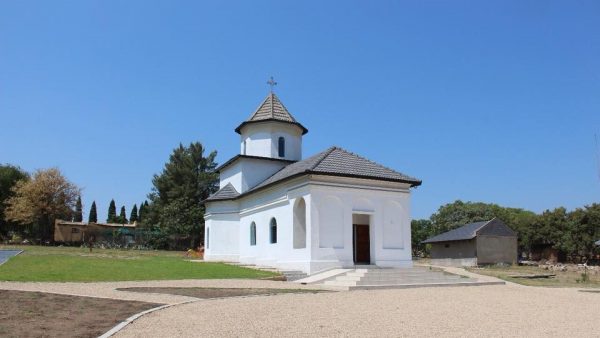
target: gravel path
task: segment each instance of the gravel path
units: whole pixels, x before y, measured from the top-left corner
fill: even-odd
[[[141,301],[165,304],[174,304],[197,299],[191,297],[152,293],[145,293],[121,291],[115,290],[119,288],[142,287],[203,287],[226,288],[279,288],[310,289],[315,287],[302,286],[298,284],[272,281],[241,279],[229,279],[227,280],[181,280],[147,281],[107,282],[76,283],[28,282],[0,282],[0,289],[9,290],[34,291],[71,295]]]
[[[272,296],[207,300],[176,306],[144,316],[118,333],[116,337],[159,337],[212,336],[254,337],[265,336],[292,337],[303,336],[412,336],[473,337],[508,336],[599,337],[600,294],[578,292],[574,289],[559,289],[504,286],[429,288],[393,290],[343,292],[318,294],[291,294]]]

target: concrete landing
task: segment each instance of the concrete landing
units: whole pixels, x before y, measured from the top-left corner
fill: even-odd
[[[489,281],[446,272],[440,269],[423,267],[401,268],[378,268],[369,267],[367,268],[349,269],[348,271],[337,274],[329,278],[321,280],[320,284],[324,289],[339,290],[366,290],[385,289],[406,288],[429,287],[468,286],[493,285],[504,284],[504,281]]]

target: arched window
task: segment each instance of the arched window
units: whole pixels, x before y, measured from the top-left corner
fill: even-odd
[[[210,248],[209,247],[210,239],[210,228],[206,228],[206,249]]]
[[[285,138],[283,137],[279,137],[278,142],[278,156],[281,157],[285,157]]]
[[[246,151],[247,145],[246,140],[244,140],[242,146],[242,154],[245,155],[246,155]]]
[[[256,244],[256,226],[255,222],[252,222],[250,226],[250,244],[251,246],[255,246]]]
[[[293,216],[293,245],[294,249],[306,248],[306,204],[303,198],[299,198],[296,202],[294,207]]]
[[[269,225],[270,231],[270,243],[273,244],[277,243],[277,223],[275,219],[276,218],[272,218],[270,222],[270,227]]]

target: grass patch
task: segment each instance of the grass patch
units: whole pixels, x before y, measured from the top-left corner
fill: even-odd
[[[25,250],[19,255],[11,258],[4,264],[0,266],[0,280],[11,281],[62,282],[127,281],[183,279],[202,279],[263,278],[275,276],[275,273],[239,267],[220,263],[190,262],[182,256],[184,252],[119,250],[115,249],[95,249],[90,254],[88,249],[68,247],[47,247],[26,246],[22,247],[10,247]]]
[[[550,271],[542,269],[538,267],[530,266],[514,266],[506,267],[491,266],[482,268],[468,268],[466,269],[474,273],[496,277],[507,281],[529,286],[558,287],[596,288],[600,288],[600,275],[592,275],[592,271],[588,271],[589,280],[584,283],[578,282],[581,278],[581,272],[567,271],[563,272],[559,271]],[[513,278],[508,275],[527,274],[548,274],[551,273],[557,276],[550,278],[537,278],[533,279],[521,278]]]
[[[63,295],[46,293],[0,290],[0,336],[11,337],[97,337],[107,331],[120,322],[134,314],[161,305],[150,303]]]

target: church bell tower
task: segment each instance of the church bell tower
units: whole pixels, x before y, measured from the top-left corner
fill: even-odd
[[[309,131],[293,117],[275,94],[272,89],[276,83],[272,79],[267,83],[271,85],[271,90],[269,94],[251,116],[245,121],[240,124],[235,130],[241,137],[241,149],[240,154],[244,155],[296,161],[302,160],[302,136]]]

